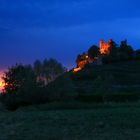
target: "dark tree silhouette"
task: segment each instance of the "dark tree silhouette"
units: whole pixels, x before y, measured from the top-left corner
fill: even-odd
[[[25,65],[17,64],[14,66],[10,67],[3,77],[3,79],[5,83],[5,90],[1,98],[2,103],[9,109],[12,110],[17,108],[20,106],[28,105],[30,104],[34,104],[43,103],[48,101],[48,97],[46,92],[45,91],[43,86],[42,88],[42,83],[37,82],[37,78],[35,73],[33,69],[30,65]]]
[[[19,94],[21,90],[22,91],[25,90],[26,87],[26,90],[30,89],[31,87],[36,86],[36,77],[33,70],[31,66],[29,65],[24,66],[20,64],[15,64],[17,65],[13,66],[10,68],[8,70],[4,75],[3,78],[5,84],[4,89],[5,87],[5,92],[8,93],[15,94]]]
[[[42,82],[46,85],[47,84],[51,81],[52,81],[58,76],[67,70],[66,69],[66,68],[63,67],[61,63],[60,64],[57,60],[50,58],[52,59],[45,59],[42,63],[40,60],[36,60],[34,63],[34,70],[37,77],[37,81]]]
[[[90,58],[94,58],[94,57],[98,56],[99,52],[99,50],[98,46],[94,45],[90,47],[88,51],[88,55]]]
[[[137,51],[136,49],[135,56],[138,61],[139,59],[140,61],[140,49],[138,49]]]
[[[49,82],[55,79],[55,78],[67,70],[58,62],[57,61],[57,60],[50,58],[52,59],[47,60],[47,59],[44,60],[43,65],[43,74],[46,79],[47,79],[47,82]]]
[[[118,52],[118,48],[116,42],[115,42],[112,40],[111,39],[110,46],[110,52],[109,56],[110,62],[115,62],[119,61],[119,57],[118,54],[119,56]]]
[[[134,52],[133,48],[129,45],[127,44],[127,40],[123,40],[125,41],[121,41],[120,48],[119,47],[120,56],[120,60],[132,60],[134,57]]]
[[[79,63],[82,61],[87,61],[88,57],[87,52],[86,54],[84,51],[82,55],[78,55],[76,59],[77,68],[78,66],[79,68]]]
[[[40,60],[36,60],[34,63],[34,70],[36,75],[38,76],[42,75],[42,66],[43,68],[41,61]]]

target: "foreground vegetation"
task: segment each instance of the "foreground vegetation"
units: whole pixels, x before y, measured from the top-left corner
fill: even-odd
[[[91,139],[98,140],[107,140],[105,139],[114,140],[136,140],[140,139],[140,104],[115,104],[105,105],[85,104],[79,103],[79,108],[81,105],[81,109],[67,109],[63,106],[68,103],[54,103],[49,104],[39,105],[21,108],[14,112],[0,111],[0,140],[39,140],[43,139],[52,140],[78,140],[76,139],[83,140]],[[60,109],[54,110],[55,106],[61,106],[61,110]],[[82,106],[87,106],[87,109],[83,109]],[[69,107],[73,105],[69,103]],[[89,106],[93,108],[88,109]],[[74,104],[76,107],[76,102]]]

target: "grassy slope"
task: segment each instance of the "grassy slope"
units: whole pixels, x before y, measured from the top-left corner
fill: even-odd
[[[0,140],[38,140],[45,140],[43,139],[52,140],[78,140],[76,139],[83,140],[91,139],[98,140],[107,140],[105,139],[112,140],[136,140],[140,139],[140,105],[128,106],[120,106],[120,105],[112,107],[105,107],[91,109],[69,110],[48,110],[42,109],[42,104],[37,107],[31,107],[20,109],[14,112],[0,112]]]
[[[140,90],[140,61],[133,62],[129,61],[131,62],[125,62],[113,64],[111,64],[100,66],[95,66],[88,68],[86,68],[80,72],[74,75],[73,78],[78,91],[82,93],[89,93],[95,91],[95,89],[98,89],[103,87],[104,85],[105,89],[102,90],[108,89],[105,87],[109,86],[109,88],[113,87],[111,91],[124,92],[136,92],[136,94],[139,88]]]

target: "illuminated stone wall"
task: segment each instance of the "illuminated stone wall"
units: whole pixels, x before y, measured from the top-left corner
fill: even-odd
[[[77,65],[79,66],[77,67],[84,68],[84,66],[89,62],[87,60],[84,60],[80,61]]]
[[[112,40],[109,40],[109,42],[105,42],[102,40],[100,40],[100,53],[103,54],[109,54],[110,52],[110,46],[111,48],[110,44]]]
[[[74,72],[77,72],[83,69],[87,63],[88,64],[101,65],[102,65],[102,55],[105,54],[109,54],[110,52],[111,45],[109,44],[113,41],[111,40],[107,41],[109,42],[105,42],[102,40],[100,40],[100,53],[97,57],[91,58],[90,58],[85,52],[82,56],[83,59],[81,61],[77,62],[77,66],[74,70]]]

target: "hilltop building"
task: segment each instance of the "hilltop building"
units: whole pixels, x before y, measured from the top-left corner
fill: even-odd
[[[100,40],[100,45],[99,50],[100,54],[96,57],[92,58],[89,57],[87,53],[84,53],[81,55],[82,59],[81,60],[76,62],[77,63],[77,67],[72,71],[77,72],[81,70],[85,67],[85,65],[89,64],[94,65],[102,65],[102,55],[105,55],[110,53],[111,44],[112,40],[111,39],[107,42],[102,41],[104,40]]]
[[[111,45],[110,45],[112,41],[111,39],[107,42],[102,41],[104,40],[100,40],[100,52],[102,55],[107,54],[111,53],[110,52]]]

